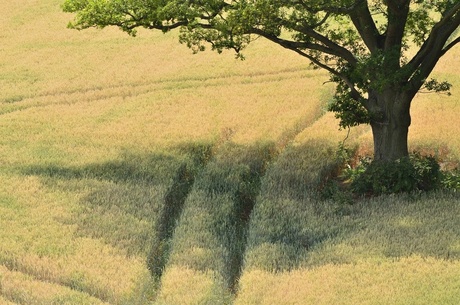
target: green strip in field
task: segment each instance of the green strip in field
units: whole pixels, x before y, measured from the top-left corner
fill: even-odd
[[[248,240],[248,248],[245,258],[245,269],[251,269],[255,268],[275,272],[294,269],[300,265],[300,261],[304,259],[312,248],[329,238],[338,234],[337,230],[334,226],[328,227],[329,223],[324,218],[322,214],[328,214],[328,206],[318,207],[317,191],[324,178],[337,167],[334,149],[330,141],[312,141],[299,145],[291,146],[281,153],[274,163],[270,166],[262,181],[261,195],[253,212]]]
[[[211,145],[195,145],[187,149],[190,154],[190,162],[184,163],[178,168],[172,183],[169,188],[164,197],[164,204],[157,222],[155,233],[151,245],[150,251],[147,258],[148,267],[156,281],[160,280],[165,266],[169,258],[170,250],[170,243],[177,223],[181,215],[185,201],[195,181],[195,177],[199,171],[210,160],[212,153]]]
[[[272,145],[262,144],[251,147],[239,146],[232,144],[225,144],[217,151],[215,156],[197,176],[191,191],[185,202],[183,211],[171,242],[171,253],[162,282],[162,289],[159,295],[159,301],[169,300],[173,302],[184,302],[185,296],[177,292],[168,290],[173,280],[171,276],[172,271],[176,277],[179,265],[183,273],[181,286],[188,286],[187,282],[194,281],[197,276],[208,278],[210,285],[196,291],[195,298],[201,298],[200,302],[213,302],[215,297],[231,300],[236,292],[246,246],[247,232],[251,213],[260,189],[260,179],[263,175],[270,160],[275,152]],[[207,289],[214,291],[210,294]]]

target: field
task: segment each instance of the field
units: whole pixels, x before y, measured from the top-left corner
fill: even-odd
[[[324,111],[334,91],[326,73],[311,68],[301,57],[259,39],[246,50],[246,61],[236,60],[231,52],[195,54],[177,42],[177,33],[140,32],[135,39],[115,29],[77,31],[65,29],[72,16],[61,12],[59,0],[0,0],[2,9],[0,49],[0,304],[153,304],[158,305],[223,304],[460,304],[460,198],[458,193],[437,192],[428,194],[379,197],[348,205],[319,199],[311,193],[325,172],[334,168],[337,146],[348,134],[339,130],[333,115]],[[440,61],[434,75],[453,84],[452,95],[419,93],[413,103],[409,147],[439,156],[447,166],[460,162],[460,73],[460,48],[456,47]],[[345,144],[364,154],[370,153],[372,141],[369,127],[353,128]]]

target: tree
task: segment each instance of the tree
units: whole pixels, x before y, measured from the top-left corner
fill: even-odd
[[[122,30],[134,36],[138,27],[165,31],[180,28],[179,42],[186,43],[194,52],[203,51],[208,44],[219,53],[226,49],[234,49],[238,57],[242,57],[241,51],[255,38],[261,36],[276,44],[293,51],[307,59],[316,67],[327,70],[336,84],[336,92],[330,108],[340,120],[340,127],[348,127],[368,123],[372,128],[374,143],[374,160],[392,161],[408,155],[408,129],[411,123],[410,110],[411,102],[418,91],[423,88],[434,91],[449,91],[451,84],[428,78],[440,58],[459,42],[460,0],[234,0],[66,0],[63,5],[63,11],[77,13],[74,20],[68,27],[79,29],[94,27],[118,26]]]

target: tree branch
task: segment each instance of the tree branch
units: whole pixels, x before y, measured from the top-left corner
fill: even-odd
[[[434,25],[430,34],[423,44],[418,53],[413,57],[409,63],[404,66],[408,74],[408,84],[409,86],[407,92],[413,96],[417,93],[424,83],[426,79],[432,71],[439,60],[445,53],[455,45],[460,42],[460,38],[457,38],[446,46],[446,42],[452,34],[460,25],[460,2],[459,2],[443,13],[440,21]]]
[[[335,5],[330,6],[326,5],[320,5],[316,4],[315,6],[311,6],[306,3],[306,2],[302,0],[299,0],[294,2],[294,4],[298,4],[300,5],[306,10],[312,13],[324,12],[328,13],[341,14],[348,14],[353,11],[356,7],[356,6],[362,2],[365,2],[365,0],[357,0],[356,2],[349,6],[344,6],[340,7]]]
[[[380,34],[376,26],[371,14],[366,0],[358,0],[348,7],[340,7],[332,5],[331,6],[323,5],[310,6],[304,0],[300,0],[296,2],[306,10],[312,13],[326,12],[328,14],[341,14],[350,16],[353,23],[369,50],[373,52],[380,47]],[[307,33],[312,36],[311,33]]]
[[[290,49],[300,49],[298,50],[306,49],[315,50],[327,54],[342,58],[343,53],[336,50],[321,44],[304,42],[300,42],[287,40],[276,37],[276,42],[274,37],[268,37],[268,34],[258,29],[254,29],[253,34],[256,34],[275,42],[280,45],[286,46]],[[357,61],[353,56],[353,62]]]
[[[350,10],[348,14],[350,17],[356,29],[362,38],[367,47],[371,52],[375,52],[377,49],[381,48],[380,42],[380,34],[377,28],[373,19],[366,1],[357,1],[354,6],[352,10]]]
[[[407,65],[413,67],[413,70],[420,65],[430,52],[436,47],[442,47],[444,46],[436,46],[436,42],[439,32],[446,23],[451,19],[451,18],[455,18],[452,20],[451,32],[448,36],[456,30],[460,23],[460,2],[455,5],[449,10],[444,13],[442,18],[432,29],[431,33],[422,45],[419,51],[411,60]]]
[[[309,36],[325,45],[329,50],[334,50],[334,55],[338,56],[353,65],[357,64],[357,60],[353,54],[347,49],[339,45],[325,36],[312,29],[311,27],[305,26],[299,26],[301,25],[292,27],[294,31],[295,30],[299,32]]]
[[[166,25],[162,23],[160,24],[153,24],[153,23],[147,26],[148,29],[156,29],[161,30],[165,32],[182,26],[186,26],[189,23],[188,20],[185,20],[181,21],[177,21],[171,24],[166,24]]]
[[[460,37],[457,37],[456,39],[451,42],[443,48],[441,56],[443,55],[448,51],[454,46],[458,43],[460,43]]]
[[[285,48],[291,50],[304,57],[308,59],[316,65],[324,69],[343,80],[346,83],[350,90],[350,95],[353,99],[357,100],[362,100],[362,96],[359,92],[355,87],[353,82],[343,74],[324,63],[320,61],[316,58],[304,52],[297,47],[297,43],[281,39],[273,35],[270,35],[258,29],[254,29],[254,34],[257,34]]]
[[[393,0],[394,1],[387,0],[388,4],[388,13],[387,11],[388,19],[388,24],[387,29],[385,34],[385,38],[384,49],[389,50],[397,47],[401,49],[402,40],[404,36],[404,32],[407,19],[410,11],[409,6],[410,0],[397,1]],[[399,65],[399,59],[398,62]]]

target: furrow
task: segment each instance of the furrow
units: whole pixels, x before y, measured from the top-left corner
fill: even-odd
[[[47,92],[26,96],[16,96],[0,100],[0,115],[5,115],[16,112],[36,108],[58,105],[71,105],[84,102],[89,102],[100,101],[115,98],[130,98],[137,97],[158,92],[167,92],[171,90],[178,91],[176,90],[194,89],[204,87],[220,87],[228,84],[230,78],[233,85],[239,85],[256,84],[277,82],[286,79],[286,75],[297,78],[310,77],[310,74],[305,75],[299,74],[304,70],[287,70],[283,71],[263,74],[251,75],[234,75],[211,77],[201,77],[178,79],[154,80],[149,82],[145,82],[126,84],[92,87],[63,91]]]

